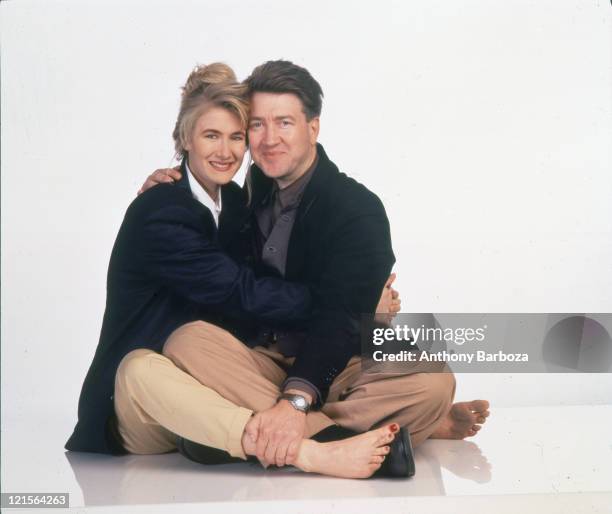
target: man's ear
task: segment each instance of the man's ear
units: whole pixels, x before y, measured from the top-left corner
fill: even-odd
[[[312,145],[315,145],[317,141],[320,127],[320,121],[319,117],[314,117],[308,122],[309,128],[310,141]]]

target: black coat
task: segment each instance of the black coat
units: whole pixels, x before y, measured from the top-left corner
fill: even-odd
[[[321,145],[317,145],[318,164],[300,202],[288,249],[285,279],[307,284],[313,295],[313,318],[307,330],[306,342],[301,345],[295,361],[287,375],[306,379],[319,388],[323,401],[333,380],[345,367],[351,357],[360,353],[360,341],[359,332],[361,315],[374,312],[383,288],[395,261],[391,245],[390,228],[384,207],[378,197],[364,186],[340,172],[334,163],[330,161]],[[254,210],[267,201],[273,183],[254,165],[251,170],[252,192],[252,216],[250,223],[255,226]],[[261,256],[261,244],[254,238],[254,255]],[[260,261],[257,266],[259,274],[265,270]]]
[[[183,179],[176,185],[162,184],[150,189],[136,198],[128,208],[113,248],[108,271],[106,306],[100,338],[93,361],[85,379],[79,400],[77,425],[65,446],[68,450],[117,454],[125,453],[112,429],[114,379],[119,362],[129,352],[138,348],[149,348],[159,352],[169,334],[182,324],[198,319],[207,319],[222,325],[221,319],[227,312],[244,319],[255,318],[271,321],[303,321],[308,312],[310,299],[307,288],[272,278],[256,278],[250,268],[238,265],[220,249],[218,239],[229,244],[243,219],[242,214],[245,210],[243,192],[235,183],[222,187],[223,210],[221,214],[219,238],[211,212],[193,197],[189,188],[186,168],[182,166]]]

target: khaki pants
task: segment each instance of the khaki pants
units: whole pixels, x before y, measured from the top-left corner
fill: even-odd
[[[172,333],[165,344],[162,355],[143,349],[133,351],[122,360],[117,373],[115,387],[115,408],[125,448],[132,453],[162,453],[175,449],[174,433],[203,444],[228,451],[231,455],[245,458],[240,443],[243,430],[251,414],[272,407],[276,402],[288,367],[293,361],[270,348],[249,348],[222,328],[197,320],[182,326]],[[393,422],[409,427],[413,445],[418,445],[432,434],[447,413],[454,399],[455,381],[452,373],[419,373],[407,375],[361,373],[360,357],[354,357],[332,383],[327,400],[321,410],[308,413],[306,419],[306,437],[310,437],[326,427],[335,424],[360,432]]]

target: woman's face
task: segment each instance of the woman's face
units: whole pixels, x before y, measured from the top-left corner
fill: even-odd
[[[230,182],[240,167],[246,150],[246,131],[237,115],[228,110],[221,107],[210,107],[197,120],[190,138],[186,146],[189,167],[200,184],[210,193],[216,192],[218,186],[226,184]]]

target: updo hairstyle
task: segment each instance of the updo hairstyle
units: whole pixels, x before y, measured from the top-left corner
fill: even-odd
[[[235,73],[229,66],[223,63],[214,63],[207,65],[198,65],[190,74],[182,90],[181,105],[173,133],[175,145],[176,156],[182,158],[186,156],[186,146],[198,119],[207,109],[214,106],[224,108],[236,114],[245,130],[248,122],[249,108],[246,87],[237,81]]]

